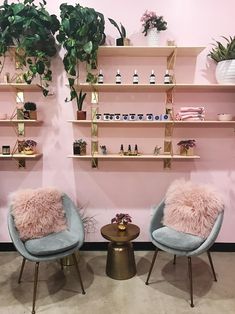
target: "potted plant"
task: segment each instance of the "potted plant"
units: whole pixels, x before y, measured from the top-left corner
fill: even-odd
[[[150,46],[158,46],[159,44],[159,35],[160,31],[163,31],[167,29],[167,23],[163,18],[163,16],[158,16],[157,17],[156,12],[146,10],[144,14],[142,16],[140,21],[142,22],[143,29],[142,33],[144,33],[144,36],[147,36],[148,44]]]
[[[234,84],[235,82],[235,36],[227,38],[223,36],[221,37],[225,39],[226,43],[227,44],[222,44],[221,42],[217,41],[216,40],[216,44],[213,44],[214,48],[212,48],[208,55],[210,57],[217,63],[216,71],[215,73],[217,82],[220,84]]]
[[[111,24],[114,25],[114,26],[118,31],[120,35],[120,38],[117,38],[116,41],[116,46],[129,46],[130,44],[130,38],[129,40],[126,36],[126,30],[122,24],[120,22],[120,29],[118,25],[113,19],[109,18],[108,18]]]
[[[36,104],[33,102],[25,102],[24,105],[24,118],[33,120],[37,120],[37,109],[36,111],[37,107]]]
[[[86,145],[87,145],[86,141],[82,140],[84,139],[78,139],[80,140],[75,140],[73,144],[73,151],[74,155],[86,155]]]
[[[77,92],[75,87],[76,81],[79,77],[79,62],[85,62],[87,67],[86,82],[95,83],[98,77],[92,73],[92,69],[96,68],[97,60],[97,53],[99,46],[105,42],[104,25],[105,23],[103,14],[96,11],[92,8],[84,7],[78,4],[74,6],[64,3],[60,5],[60,11],[61,23],[57,37],[58,42],[63,46],[66,52],[63,59],[64,68],[68,75],[68,80],[70,91],[70,99],[66,99],[66,101],[71,101],[78,98]]]
[[[189,155],[193,155],[194,151],[194,147],[196,146],[196,141],[194,140],[188,139],[190,140],[182,140],[176,144],[180,147],[180,155],[188,156]]]
[[[37,141],[36,143],[34,140],[28,139],[30,140],[24,140],[23,143],[23,154],[30,155],[35,154],[36,152]]]
[[[82,90],[80,90],[79,94],[76,98],[77,104],[77,120],[86,120],[86,111],[82,110],[83,104],[84,101],[87,94],[82,92]]]
[[[132,220],[130,216],[128,215],[130,214],[118,213],[115,217],[111,219],[111,223],[113,223],[117,224],[119,230],[122,231],[126,230],[126,228],[128,224],[128,223],[132,222]]]
[[[34,3],[34,0],[26,0],[8,4],[7,0],[0,6],[0,56],[4,58],[8,49],[13,46],[15,50],[16,66],[23,73],[16,75],[16,81],[20,82],[22,78],[26,83],[30,84],[38,76],[42,90],[45,97],[49,92],[48,88],[49,84],[52,80],[51,59],[57,52],[55,40],[53,34],[59,29],[59,22],[56,16],[49,14],[45,7],[46,1],[40,2],[38,6]],[[4,60],[1,64],[1,71],[3,70]]]

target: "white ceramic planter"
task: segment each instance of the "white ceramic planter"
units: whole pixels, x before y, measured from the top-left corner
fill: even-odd
[[[226,60],[218,62],[215,73],[216,79],[219,84],[235,84],[235,59],[231,59],[233,60]]]
[[[147,42],[148,46],[159,46],[159,42],[160,32],[156,29],[158,28],[152,28],[148,30],[147,35]]]

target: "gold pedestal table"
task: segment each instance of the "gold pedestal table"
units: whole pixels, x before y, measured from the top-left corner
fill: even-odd
[[[126,230],[122,231],[119,230],[117,224],[109,224],[101,227],[101,233],[104,238],[111,241],[108,245],[107,259],[106,264],[106,273],[110,278],[121,280],[128,279],[136,275],[136,267],[133,246],[130,241],[135,239],[139,236],[140,231],[139,227],[133,224],[128,224]]]

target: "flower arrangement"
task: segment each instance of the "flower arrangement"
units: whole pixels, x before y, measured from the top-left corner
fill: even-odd
[[[35,149],[37,145],[37,144],[38,143],[33,140],[30,139],[28,140],[23,141],[23,153],[26,154],[33,154],[35,153]]]
[[[194,140],[188,139],[190,140],[182,140],[176,144],[179,146],[180,146],[180,154],[183,155],[188,155],[188,153],[189,149],[195,147],[196,145],[196,141]]]
[[[162,31],[167,29],[167,23],[168,22],[164,21],[163,16],[157,16],[155,12],[146,10],[142,17],[141,18],[142,25],[144,28],[143,32],[146,37],[148,30],[153,28],[157,28],[158,31]]]
[[[111,219],[111,223],[115,223],[118,224],[118,228],[121,230],[125,230],[128,223],[132,222],[132,220],[129,214],[119,213],[115,215],[115,217]]]

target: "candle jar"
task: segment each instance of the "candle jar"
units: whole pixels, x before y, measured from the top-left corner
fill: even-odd
[[[103,120],[108,121],[110,120],[110,114],[108,113],[104,113],[103,116]]]
[[[137,120],[141,121],[144,120],[144,115],[142,114],[137,114]]]
[[[123,120],[126,121],[128,120],[129,115],[127,114],[123,114],[122,117]]]
[[[102,119],[102,114],[96,114],[96,120],[98,120],[98,121]]]
[[[121,120],[121,114],[119,113],[115,113],[114,116],[114,120],[118,121]]]
[[[129,115],[129,120],[132,121],[136,120],[136,114],[132,114],[134,113],[130,114]]]
[[[10,155],[10,146],[8,145],[3,145],[2,148],[2,155]]]
[[[153,120],[153,114],[146,114],[146,120],[151,121]]]

